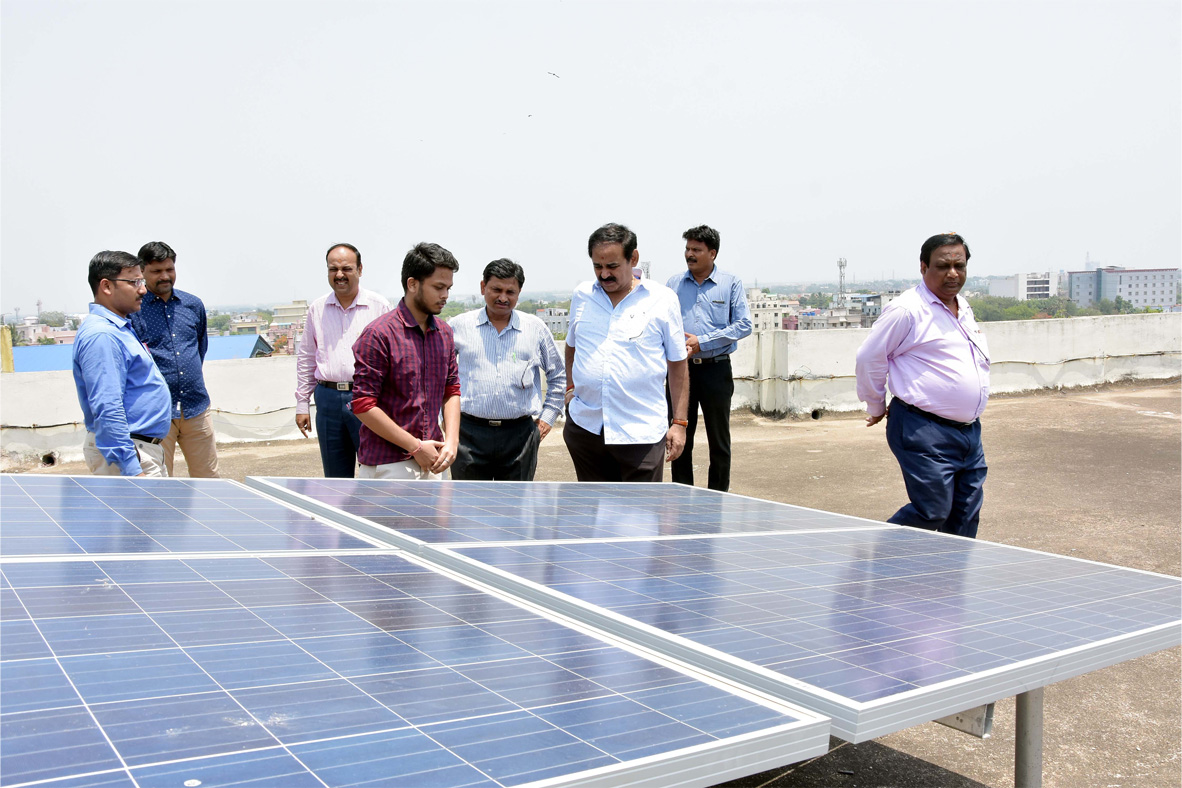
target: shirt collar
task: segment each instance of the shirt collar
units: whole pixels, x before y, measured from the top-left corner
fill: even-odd
[[[410,309],[406,304],[405,297],[399,301],[398,305],[394,310],[403,324],[407,328],[418,328],[418,323]],[[434,315],[428,315],[426,327],[428,332],[438,330],[438,321]]]
[[[713,278],[717,272],[717,265],[715,264],[707,277],[703,281],[702,285],[707,281],[711,281],[718,282]],[[691,271],[687,267],[684,273],[683,279],[687,279],[693,281],[696,286],[700,286],[694,278]]]
[[[636,285],[631,292],[624,297],[621,301],[625,300],[635,292],[642,289],[649,291],[650,289],[647,284],[648,280],[643,278],[636,280]],[[609,296],[604,290],[597,278],[593,284],[592,291],[597,293],[607,300],[609,305],[611,305],[611,301]]]
[[[365,292],[362,288],[359,288],[357,293],[354,298],[349,307],[345,307],[340,303],[338,295],[335,291],[330,292],[329,304],[334,304],[343,310],[347,311],[363,304],[363,296]]]
[[[145,295],[141,302],[141,307],[147,305],[157,303],[167,304],[166,301],[157,295],[149,291]],[[175,300],[179,303],[184,303],[182,296],[180,291],[174,288],[172,292],[171,300]]]
[[[921,280],[916,289],[920,296],[927,302],[936,304],[952,314],[946,304],[927,287],[925,283]],[[964,314],[964,310],[969,306],[967,300],[958,293],[956,297],[960,314]]]
[[[516,309],[511,311],[510,319],[507,328],[516,330],[520,330],[519,326],[520,322],[518,313]],[[478,326],[491,323],[487,313],[487,306],[479,310],[476,320]]]
[[[124,318],[103,306],[93,302],[89,304],[89,314],[95,315],[107,320],[119,328],[127,327],[130,322],[130,318]]]

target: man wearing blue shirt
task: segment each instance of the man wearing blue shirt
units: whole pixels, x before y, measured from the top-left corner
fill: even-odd
[[[179,442],[191,477],[215,478],[219,476],[214,432],[211,419],[210,401],[203,378],[203,363],[208,347],[206,310],[200,298],[174,288],[176,253],[167,243],[150,241],[139,250],[138,258],[143,266],[148,294],[142,299],[140,311],[131,316],[132,325],[143,343],[148,347],[168,385],[171,397],[171,426],[162,445],[167,474],[173,477],[175,449]]]
[[[515,310],[525,279],[523,267],[505,258],[491,261],[484,269],[480,288],[486,307],[456,316],[449,321],[454,333],[461,392],[460,443],[451,478],[458,480],[486,480],[533,481],[540,441],[546,437],[562,408],[566,380],[563,361],[549,328],[538,317]],[[540,377],[547,379],[544,402]]]
[[[167,476],[160,444],[170,428],[171,401],[168,387],[148,350],[141,343],[130,325],[129,315],[137,311],[146,290],[139,259],[126,252],[103,251],[90,260],[88,280],[95,298],[75,337],[73,349],[73,374],[87,434],[83,449],[84,460],[95,475]]]
[[[685,332],[685,339],[689,360],[689,400],[685,450],[672,464],[673,482],[694,486],[692,451],[700,405],[705,425],[709,449],[708,488],[725,492],[730,488],[731,444],[729,423],[734,384],[730,358],[739,340],[751,334],[752,323],[743,285],[740,279],[717,268],[715,261],[720,245],[720,234],[710,226],[702,225],[684,232],[687,271],[670,277],[666,285],[677,293]]]
[[[579,481],[660,482],[663,476],[663,462],[676,460],[684,448],[688,391],[685,339],[676,295],[665,286],[647,279],[634,279],[633,270],[639,260],[636,235],[625,226],[608,223],[594,232],[587,243],[596,278],[577,287],[572,297],[565,355],[567,378],[568,419],[563,432]],[[673,404],[671,419],[663,395],[667,376]]]

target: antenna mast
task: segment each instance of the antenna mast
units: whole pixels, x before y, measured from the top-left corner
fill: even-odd
[[[845,286],[845,273],[847,265],[847,262],[845,258],[840,258],[837,262],[839,270],[839,280],[838,303],[839,305],[844,304],[846,295]]]

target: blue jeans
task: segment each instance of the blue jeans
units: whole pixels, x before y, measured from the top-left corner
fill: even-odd
[[[318,384],[313,394],[316,407],[315,425],[325,478],[354,478],[357,452],[360,442],[360,432],[361,422],[351,410],[352,392],[335,390]]]
[[[907,409],[902,401],[894,398],[890,405],[886,429],[888,445],[900,464],[910,502],[895,513],[887,522],[969,537],[976,537],[983,498],[983,485],[987,471],[981,438],[980,420],[965,428],[942,424]]]

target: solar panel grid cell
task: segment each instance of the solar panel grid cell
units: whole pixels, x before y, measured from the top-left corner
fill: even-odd
[[[123,555],[65,562],[36,557],[0,564],[4,619],[0,624],[0,699],[4,753],[0,785],[47,779],[82,785],[158,785],[190,780],[275,784],[355,784],[373,776],[421,785],[510,785],[602,767],[618,768],[629,759],[722,745],[739,730],[784,741],[786,759],[824,751],[826,724],[751,702],[552,622],[392,554],[334,554],[223,558],[188,556],[147,561]],[[686,692],[716,714],[693,712]],[[576,730],[564,731],[546,719],[554,713]],[[604,722],[604,703],[616,713]]]

